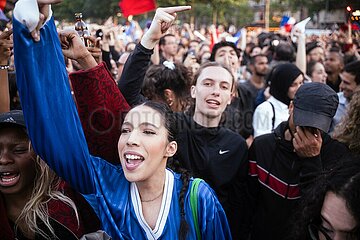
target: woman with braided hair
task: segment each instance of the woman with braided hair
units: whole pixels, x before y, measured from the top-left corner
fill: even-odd
[[[204,181],[200,182],[196,196],[198,200],[196,224],[193,217],[190,202],[190,193],[192,182],[188,175],[176,173],[166,167],[168,161],[177,151],[176,133],[172,131],[176,124],[171,111],[162,104],[149,101],[133,108],[125,117],[118,142],[118,150],[121,166],[115,166],[101,158],[90,155],[73,100],[71,96],[59,41],[53,19],[48,18],[41,30],[35,29],[32,36],[24,23],[32,23],[26,17],[27,10],[20,19],[16,9],[27,0],[19,0],[14,12],[14,44],[16,68],[24,74],[18,77],[19,92],[21,97],[25,118],[34,147],[56,173],[68,182],[77,190],[84,195],[99,217],[105,231],[114,239],[197,239],[195,226],[199,227],[202,239],[231,239],[230,232],[224,211],[211,188]],[[78,59],[93,66],[97,64],[82,44],[81,40],[73,32],[60,36],[63,49],[82,55]],[[161,26],[170,26],[174,20],[177,12],[187,10],[191,7],[177,7],[161,8],[156,11],[154,22],[162,22]],[[42,69],[40,76],[34,69]],[[50,64],[44,65],[44,60],[49,60]],[[39,10],[46,10],[46,5]]]

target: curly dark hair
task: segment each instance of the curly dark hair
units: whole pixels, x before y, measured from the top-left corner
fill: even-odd
[[[321,211],[326,193],[331,192],[342,198],[346,201],[347,208],[356,221],[357,225],[355,234],[358,240],[360,236],[360,209],[359,205],[360,199],[360,155],[345,156],[332,170],[325,172],[316,179],[314,186],[307,191],[304,195],[297,213],[294,218],[293,229],[291,239],[301,240],[310,239],[308,227],[311,223],[319,224],[318,220],[320,219]]]
[[[341,142],[345,143],[353,153],[360,154],[360,87],[354,93],[348,107],[347,114],[340,124],[336,127],[334,133],[334,137]]]
[[[175,68],[171,69],[162,64],[158,65],[154,65],[150,66],[145,75],[142,90],[143,95],[149,99],[155,101],[166,102],[165,90],[168,89],[172,90],[176,96],[181,107],[182,111],[186,109],[189,104],[190,98],[190,89],[192,78],[191,72],[182,64],[174,64]]]

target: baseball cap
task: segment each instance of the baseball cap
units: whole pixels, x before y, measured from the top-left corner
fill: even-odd
[[[325,84],[317,82],[313,82],[302,85],[297,91],[294,98],[293,103],[294,105],[293,118],[295,126],[313,127],[321,130],[325,132],[328,132],[333,118],[336,112],[338,105],[339,101],[338,96],[332,88]]]
[[[12,111],[0,114],[0,127],[4,127],[3,126],[12,124],[20,126],[26,128],[26,125],[24,119],[23,112],[20,110],[12,110]]]

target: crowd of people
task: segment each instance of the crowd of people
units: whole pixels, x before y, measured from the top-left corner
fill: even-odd
[[[240,38],[222,25],[196,29],[191,24],[176,25],[176,16],[192,8],[188,6],[158,8],[144,31],[134,20],[128,30],[114,26],[97,26],[85,40],[91,44],[85,46],[82,37],[74,30],[55,25],[51,4],[59,4],[62,0],[18,0],[14,8],[12,22],[0,35],[0,239],[167,239],[238,239],[242,240],[283,239],[360,239],[360,131],[360,71],[359,38],[344,38],[343,33],[335,32],[329,36],[308,36],[294,27],[293,33],[245,32]]]

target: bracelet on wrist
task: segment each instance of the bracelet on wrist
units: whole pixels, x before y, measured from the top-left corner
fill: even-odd
[[[0,70],[8,70],[9,69],[9,65],[0,65]]]

